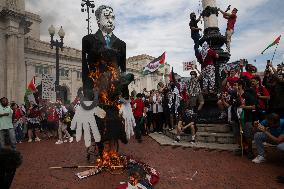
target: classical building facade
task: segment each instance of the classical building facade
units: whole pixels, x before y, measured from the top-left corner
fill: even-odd
[[[129,57],[127,60],[127,72],[130,72],[134,74],[135,78],[135,82],[132,82],[129,86],[129,90],[130,92],[135,91],[136,93],[143,92],[144,87],[148,91],[149,91],[153,89],[157,89],[157,84],[162,81],[163,82],[169,82],[170,65],[166,63],[164,67],[165,68],[160,68],[156,71],[153,73],[147,75],[143,75],[142,72],[143,68],[150,62],[156,58],[145,54],[141,54],[143,55],[132,56],[134,57]]]
[[[29,12],[25,11],[25,0],[1,0],[0,3],[0,97],[5,96],[10,100],[22,103],[27,85],[34,76],[36,76],[36,80],[40,82],[42,74],[46,74],[55,75],[55,50],[50,48],[50,42],[40,41],[40,28],[41,20],[40,16]],[[60,66],[60,84],[65,96],[66,100],[71,101],[76,97],[78,89],[82,86],[81,59],[81,50],[68,47],[64,47],[63,51],[59,52],[60,56],[59,60]],[[144,76],[141,73],[144,66],[155,58],[148,55],[138,55],[127,59],[127,72],[135,73],[135,82],[130,85],[130,91],[141,92],[145,87],[147,90],[156,89],[158,82],[163,80],[163,74],[169,75],[169,65],[167,64],[164,69],[159,70],[155,73]]]

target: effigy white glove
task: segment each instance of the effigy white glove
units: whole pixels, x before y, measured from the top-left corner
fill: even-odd
[[[101,140],[101,136],[98,129],[96,121],[95,116],[96,115],[101,118],[103,118],[106,116],[106,112],[104,110],[97,106],[91,110],[87,110],[83,109],[80,105],[76,109],[75,114],[72,120],[71,124],[71,128],[72,130],[76,130],[76,140],[77,142],[81,140],[82,134],[82,130],[84,133],[85,146],[88,147],[91,145],[91,132],[92,132],[95,142],[100,142]],[[92,101],[84,101],[84,103],[88,106],[92,104]]]
[[[132,109],[129,101],[125,101],[127,102],[123,103],[119,112],[122,116],[124,120],[125,128],[126,135],[128,140],[130,139],[130,137],[134,135],[134,131],[133,129],[136,125],[135,119],[133,115]]]

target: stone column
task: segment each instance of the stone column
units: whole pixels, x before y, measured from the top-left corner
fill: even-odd
[[[211,27],[218,27],[218,19],[216,14],[207,15],[209,16],[208,18],[206,14],[203,19],[204,21],[204,29]],[[210,10],[208,9],[212,8],[216,7],[216,0],[203,0],[202,2],[203,10]]]
[[[9,22],[8,30],[6,36],[6,80],[5,87],[6,95],[5,95],[10,101],[12,100],[16,100],[17,96],[16,91],[17,84],[17,80],[18,66],[17,68],[18,62],[18,39],[17,34],[18,34],[17,30],[19,25],[20,24],[9,19],[8,24]]]

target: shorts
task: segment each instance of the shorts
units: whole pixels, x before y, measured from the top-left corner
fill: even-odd
[[[40,123],[34,123],[28,122],[27,125],[27,129],[33,129],[40,128]]]
[[[47,124],[47,128],[49,131],[53,131],[58,129],[58,124],[57,123],[59,122],[55,121],[49,122],[48,120]]]
[[[197,106],[197,101],[199,104],[203,104],[204,103],[204,99],[202,94],[200,94],[196,96],[190,96],[189,100],[189,104],[192,108],[193,107]]]
[[[188,127],[186,129],[182,131],[183,133],[187,134],[191,134],[191,129],[192,128]]]

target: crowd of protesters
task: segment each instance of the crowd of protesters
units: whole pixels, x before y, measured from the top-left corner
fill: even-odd
[[[70,126],[72,118],[75,109],[71,105],[66,108],[60,100],[54,103],[48,102],[38,104],[32,101],[24,105],[19,105],[14,102],[9,102],[7,97],[1,98],[0,113],[0,148],[3,147],[7,139],[13,149],[16,149],[16,143],[21,143],[26,140],[28,143],[35,142],[40,142],[42,138],[47,139],[54,138],[59,140],[54,144],[61,144],[64,142],[73,142],[73,136],[71,136],[75,133],[70,130]]]
[[[280,65],[274,68],[271,62],[267,62],[267,67],[262,78],[256,74],[256,67],[241,60],[239,66],[223,72],[227,75],[223,77],[221,94],[217,95],[219,99],[216,105],[220,110],[220,119],[227,120],[232,126],[236,139],[236,143],[240,145],[240,149],[235,153],[240,153],[241,149],[245,149],[248,158],[253,160],[253,162],[258,163],[265,161],[264,147],[262,142],[268,142],[273,144],[277,144],[279,149],[284,150],[284,111],[284,101],[281,99],[284,95],[284,81],[283,77],[284,71],[284,66]],[[135,138],[140,144],[142,141],[142,137],[152,132],[162,134],[164,130],[171,130],[176,129],[177,135],[175,141],[179,143],[181,133],[191,134],[191,143],[195,143],[197,129],[196,125],[200,112],[205,102],[203,96],[208,94],[203,88],[203,73],[198,70],[196,66],[190,73],[190,80],[186,82],[176,81],[172,80],[167,84],[159,82],[156,90],[147,91],[145,88],[141,93],[131,95],[130,102],[134,117],[136,126],[134,128]],[[68,141],[72,143],[74,132],[70,130],[70,125],[75,109],[73,105],[64,106],[60,101],[53,103],[41,103],[41,106],[30,102],[28,106],[21,105],[11,102],[9,107],[8,98],[1,98],[0,113],[0,147],[4,145],[4,135],[8,136],[12,148],[16,150],[16,143],[20,143],[24,141],[31,142],[39,142],[41,137],[48,138],[54,137],[59,140],[55,144],[61,144]],[[253,155],[252,144],[254,139],[257,149],[257,156]]]
[[[222,93],[219,98],[220,98],[217,104],[221,111],[221,118],[228,118],[228,122],[232,125],[236,140],[240,147],[244,148],[248,158],[251,159],[255,163],[260,163],[265,161],[264,147],[263,143],[265,142],[275,144],[279,149],[283,151],[284,139],[284,104],[282,99],[284,96],[284,81],[283,77],[284,73],[284,69],[283,65],[278,65],[276,69],[269,60],[267,64],[263,79],[258,75],[256,73],[256,67],[250,64],[244,64],[245,60],[241,60],[238,69],[234,68],[228,71],[226,78],[222,81]],[[254,140],[257,150],[257,157],[254,156],[252,148],[252,141]],[[241,72],[243,67],[245,67],[245,72]],[[241,153],[241,149],[236,152]]]
[[[276,69],[269,60],[262,79],[257,73],[256,67],[242,59],[237,67],[233,67],[228,70],[224,70],[225,77],[223,77],[221,93],[218,96],[218,101],[216,105],[220,110],[220,114],[219,119],[224,120],[231,125],[236,139],[236,143],[240,145],[240,149],[236,150],[236,154],[240,154],[242,151],[255,163],[260,163],[265,161],[264,147],[263,144],[265,142],[277,145],[280,150],[284,151],[284,102],[282,99],[284,96],[284,65],[278,65]],[[203,85],[203,75],[195,66],[193,71],[189,72],[191,76],[189,82],[171,82],[167,85],[161,82],[158,85],[158,90],[147,91],[145,90],[141,93],[137,94],[137,99],[132,102],[136,124],[144,135],[150,132],[156,132],[161,134],[165,129],[176,129],[177,135],[175,141],[179,142],[181,133],[191,134],[192,137],[190,142],[195,142],[197,129],[196,124],[200,111],[203,107],[204,103],[204,97],[207,93],[202,89]],[[252,142],[254,139],[257,150],[257,155],[255,156],[252,149]],[[141,140],[140,134],[138,139]]]

